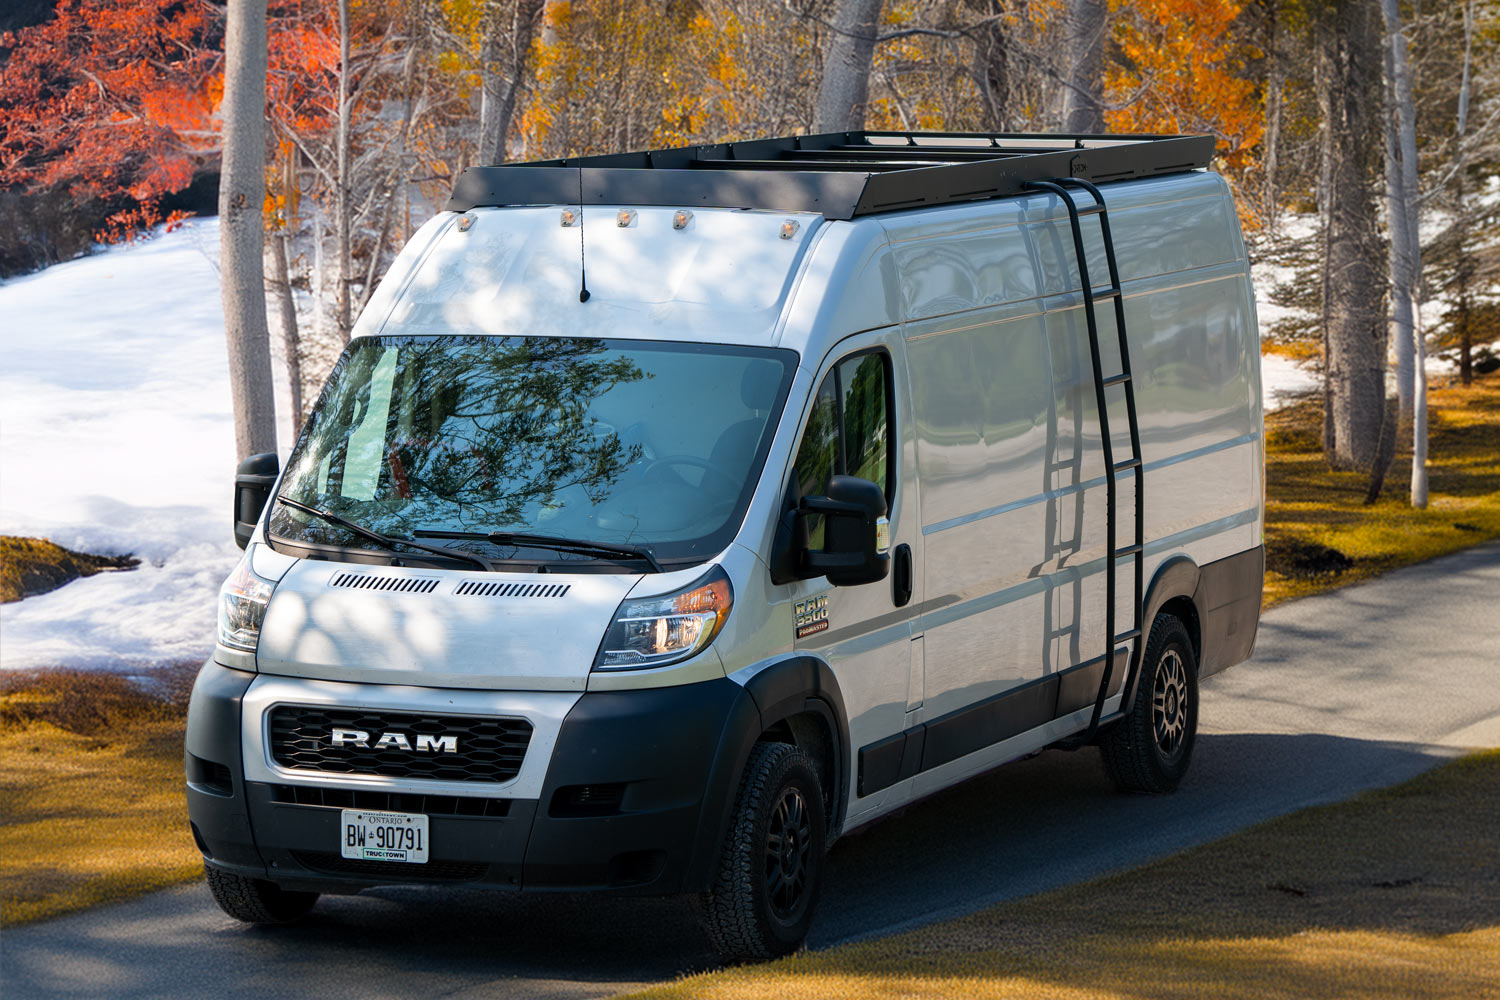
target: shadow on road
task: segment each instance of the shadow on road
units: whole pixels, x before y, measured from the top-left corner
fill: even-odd
[[[164,995],[377,997],[465,993],[537,997],[610,995],[630,985],[713,967],[714,962],[686,904],[673,900],[501,894],[476,890],[386,888],[355,897],[326,897],[304,923],[288,928],[249,928],[221,916],[200,885],[29,927],[8,929],[0,964],[9,995],[142,997]],[[950,915],[1134,865],[1285,812],[1414,775],[1438,760],[1415,746],[1314,735],[1200,734],[1190,776],[1173,796],[1120,796],[1109,787],[1095,751],[1050,753],[1006,767],[924,801],[837,843],[811,944],[817,947]]]

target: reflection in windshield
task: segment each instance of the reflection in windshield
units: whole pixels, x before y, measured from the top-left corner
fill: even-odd
[[[464,337],[380,337],[355,340],[340,360],[291,458],[283,494],[388,535],[435,531],[519,531],[612,543],[645,543],[664,559],[707,555],[726,545],[742,515],[784,398],[796,356],[786,351],[592,339]],[[280,504],[271,514],[271,533],[283,540],[346,547],[368,546],[356,533]],[[532,551],[524,557],[557,561],[557,555]]]

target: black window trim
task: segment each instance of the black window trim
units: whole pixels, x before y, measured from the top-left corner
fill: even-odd
[[[896,494],[897,456],[897,426],[895,400],[894,360],[889,349],[883,343],[853,350],[833,360],[827,366],[826,374],[815,383],[808,409],[792,456],[790,473],[795,471],[797,458],[801,451],[811,414],[823,386],[830,377],[834,380],[834,402],[838,441],[837,465],[833,474],[848,475],[847,445],[845,431],[841,369],[847,362],[863,356],[875,354],[882,357],[885,375],[886,419],[886,482],[881,484],[886,496],[888,512],[893,506]]]

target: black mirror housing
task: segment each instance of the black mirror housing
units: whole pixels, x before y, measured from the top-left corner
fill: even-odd
[[[825,575],[834,586],[849,586],[875,582],[885,579],[889,572],[887,505],[882,487],[872,482],[854,476],[834,476],[830,478],[827,497],[805,497],[796,514],[819,513],[825,515],[824,546],[821,551],[804,551],[803,566],[807,576]]]
[[[274,453],[264,453],[247,457],[239,463],[236,471],[234,495],[233,527],[236,544],[242,549],[246,548],[269,498],[280,470],[278,456]]]

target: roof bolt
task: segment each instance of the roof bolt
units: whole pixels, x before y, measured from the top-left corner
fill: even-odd
[[[674,230],[681,230],[685,229],[693,217],[693,213],[688,210],[678,210],[673,217],[673,226]]]
[[[783,223],[780,230],[780,238],[784,240],[790,240],[797,232],[799,228],[799,223],[793,220],[788,220]]]

